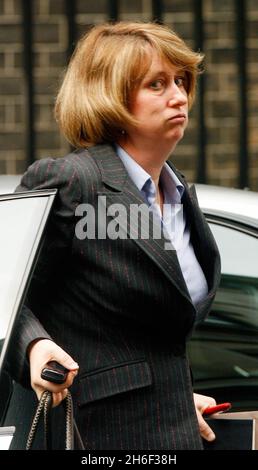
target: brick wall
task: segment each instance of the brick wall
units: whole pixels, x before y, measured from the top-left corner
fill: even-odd
[[[230,186],[237,186],[238,169],[238,143],[239,129],[238,118],[239,106],[235,38],[234,0],[204,0],[206,72],[205,114],[208,134],[207,158],[208,178],[209,183]],[[66,64],[67,30],[64,0],[35,0],[33,4],[34,10],[35,99],[36,157],[51,156],[63,156],[70,148],[59,132],[52,114],[54,99],[58,86],[60,76]],[[25,135],[25,124],[26,116],[24,78],[22,60],[22,21],[21,0],[0,0],[0,173],[19,173],[24,171],[26,166]],[[248,20],[248,133],[250,153],[250,187],[258,191],[258,4],[258,0],[247,0]],[[164,21],[178,32],[186,40],[189,45],[194,46],[193,15],[193,0],[164,0]],[[197,107],[191,113],[190,124],[184,139],[176,149],[173,159],[191,181],[195,179],[198,148],[196,131],[198,126]],[[79,36],[91,25],[107,20],[107,0],[77,0],[77,11],[76,20]],[[120,0],[120,19],[151,20],[151,0]]]

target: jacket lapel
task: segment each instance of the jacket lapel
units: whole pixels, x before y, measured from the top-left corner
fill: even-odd
[[[171,167],[184,186],[185,190],[183,198],[184,210],[186,210],[188,220],[190,220],[191,226],[191,237],[197,258],[205,274],[208,285],[208,297],[203,301],[211,299],[214,297],[220,281],[221,265],[219,252],[215,240],[204,215],[199,206],[195,185],[193,184],[189,187],[186,183],[183,176],[174,166],[171,162],[168,162]],[[208,252],[210,256],[206,256]]]
[[[214,296],[220,280],[220,276],[221,268],[219,251],[212,233],[203,213],[200,210],[195,187],[193,184],[186,192],[185,196],[186,200],[186,209],[188,212],[189,217],[192,222],[192,236],[194,243],[196,254],[207,279],[209,290],[209,296]],[[210,256],[206,256],[208,252]]]
[[[156,225],[151,212],[139,214],[134,222],[130,217],[130,211],[133,204],[139,205],[144,203],[146,206],[146,201],[127,173],[122,162],[111,145],[103,145],[89,148],[88,151],[98,166],[102,175],[103,189],[98,194],[106,197],[107,209],[112,204],[120,204],[123,208],[128,217],[124,218],[122,223],[119,219],[119,225],[122,226],[128,238],[133,238],[133,240],[152,260],[180,292],[185,297],[191,302],[188,290],[182,274],[175,250],[169,250],[165,249],[167,241],[161,230],[161,236],[157,238],[147,235],[152,232],[147,229]],[[141,236],[141,228],[143,228],[143,232],[147,236]],[[138,237],[136,232],[138,226]]]

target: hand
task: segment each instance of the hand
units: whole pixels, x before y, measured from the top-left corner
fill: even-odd
[[[216,437],[214,433],[202,416],[202,415],[204,411],[207,407],[216,405],[216,402],[214,398],[194,393],[193,395],[196,411],[198,421],[199,425],[200,433],[203,438],[208,441],[213,441]]]
[[[44,390],[48,390],[52,392],[53,402],[53,407],[58,406],[67,394],[67,390],[72,384],[74,379],[78,372],[79,366],[65,351],[52,341],[47,339],[39,339],[29,345],[28,355],[30,363],[31,385],[39,400]],[[69,370],[66,381],[62,384],[55,384],[49,381],[47,381],[41,378],[41,372],[48,362],[54,360],[58,362]]]

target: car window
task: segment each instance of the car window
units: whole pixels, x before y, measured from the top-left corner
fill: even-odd
[[[35,240],[45,206],[45,202],[44,198],[23,198],[1,201],[0,204],[0,220],[4,222],[0,234],[0,257],[1,261],[0,276],[0,313],[1,317],[0,328],[0,340],[5,338],[9,323],[23,279],[29,257],[33,249],[34,240]]]
[[[209,223],[214,235],[220,251],[222,262],[222,276],[219,288],[209,316],[196,329],[189,345],[189,354],[194,377],[195,389],[201,393],[213,396],[219,401],[232,401],[236,409],[249,409],[258,407],[257,389],[258,385],[258,239],[255,233],[251,234],[240,226],[230,227],[214,223]]]
[[[258,278],[258,238],[245,232],[238,229],[220,225],[214,223],[210,223],[210,227],[218,244],[221,256],[222,266],[222,273],[233,274],[245,276],[252,276]]]
[[[4,362],[14,323],[25,296],[29,281],[33,271],[43,233],[56,192],[56,190],[45,190],[0,196],[0,219],[1,223],[0,240],[0,355],[0,422],[2,421],[11,391],[11,380],[4,371]]]

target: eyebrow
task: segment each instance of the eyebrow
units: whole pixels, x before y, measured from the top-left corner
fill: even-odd
[[[163,70],[161,70],[154,72],[148,71],[146,76],[150,76],[163,75],[168,75],[168,73],[167,72]]]
[[[148,71],[145,78],[149,79],[150,78],[155,77],[159,75],[165,75],[167,76],[171,74],[163,69],[161,69],[156,72],[152,72]],[[185,74],[185,71],[182,69],[178,69],[176,70],[175,71],[175,75],[181,74]]]

